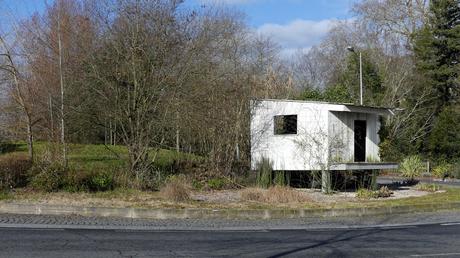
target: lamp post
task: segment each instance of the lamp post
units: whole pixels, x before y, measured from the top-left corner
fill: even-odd
[[[359,57],[360,75],[360,105],[363,105],[363,79],[362,62],[362,54],[360,50],[359,53]],[[348,45],[347,50],[351,52],[356,53],[356,52],[354,48],[355,47],[349,46]]]

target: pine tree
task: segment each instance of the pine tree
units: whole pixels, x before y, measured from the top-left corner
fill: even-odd
[[[439,112],[446,106],[456,101],[459,95],[460,88],[458,83],[460,50],[460,0],[432,0],[430,4],[430,14],[429,23],[415,35],[415,49],[416,65],[419,72],[425,76],[426,80],[426,86],[434,89],[434,100],[435,109]]]

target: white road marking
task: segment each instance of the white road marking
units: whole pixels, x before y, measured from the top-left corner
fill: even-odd
[[[435,254],[427,254],[415,255],[411,255],[411,257],[434,257],[445,256],[449,256],[460,255],[460,253],[439,253]]]
[[[449,226],[456,225],[460,225],[460,222],[456,223],[449,223],[439,224],[442,226]]]

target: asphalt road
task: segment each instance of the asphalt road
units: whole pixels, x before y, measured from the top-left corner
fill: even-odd
[[[460,180],[454,179],[455,180],[449,179],[445,180],[445,181],[438,179],[423,178],[419,178],[418,181],[422,183],[435,184],[436,184],[448,187],[460,187]],[[377,183],[382,184],[391,184],[404,181],[405,179],[401,177],[391,176],[379,176],[377,180]]]
[[[160,257],[460,257],[460,223],[436,224],[414,226],[380,227],[352,229],[290,230],[236,231],[148,231],[114,230],[48,229],[0,228],[0,257]]]

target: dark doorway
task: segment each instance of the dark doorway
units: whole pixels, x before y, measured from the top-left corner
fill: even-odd
[[[355,120],[354,123],[354,161],[357,162],[365,162],[366,156],[366,121],[364,120]]]

